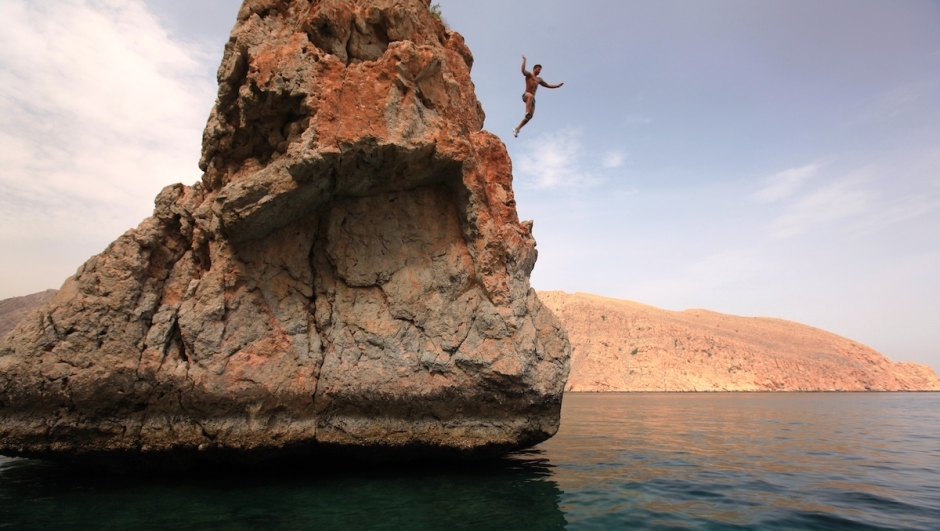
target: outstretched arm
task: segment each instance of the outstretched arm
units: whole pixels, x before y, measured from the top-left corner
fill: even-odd
[[[521,70],[523,75],[527,77],[529,76],[529,72],[526,71],[526,57],[523,53],[522,58],[522,63]]]
[[[540,85],[547,88],[553,89],[561,87],[564,83],[563,82],[555,85],[549,84],[543,80],[543,81],[540,82]]]

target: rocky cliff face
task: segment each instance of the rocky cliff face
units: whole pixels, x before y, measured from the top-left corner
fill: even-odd
[[[579,293],[540,292],[539,297],[558,317],[568,331],[573,350],[567,390],[582,391],[940,391],[940,380],[930,367],[911,363],[895,363],[872,349],[845,338],[812,327],[778,319],[737,317],[703,310],[668,311],[632,302]]]
[[[472,56],[459,34],[447,30],[430,14],[428,0],[245,0],[218,73],[219,94],[204,134],[201,183],[169,186],[156,198],[154,214],[85,263],[49,303],[0,341],[0,454],[74,460],[100,459],[147,464],[351,452],[372,457],[422,455],[491,455],[540,442],[556,432],[570,349],[564,331],[527,283],[537,256],[530,223],[518,222],[513,196],[510,159],[501,141],[481,129],[484,117],[469,76]]]

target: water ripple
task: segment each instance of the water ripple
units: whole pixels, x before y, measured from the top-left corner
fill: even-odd
[[[559,466],[554,477],[563,493],[560,504],[569,522],[567,529],[602,529],[628,525],[632,529],[887,529],[940,530],[940,462],[936,458],[940,426],[940,394],[738,394],[694,395],[644,394],[594,395],[567,395],[560,435],[542,446],[547,457],[555,463],[578,463],[587,458],[589,466]]]

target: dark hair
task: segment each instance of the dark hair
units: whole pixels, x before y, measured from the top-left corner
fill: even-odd
[[[542,65],[540,64],[536,64],[535,66],[534,64],[533,71],[536,68],[542,68]]]

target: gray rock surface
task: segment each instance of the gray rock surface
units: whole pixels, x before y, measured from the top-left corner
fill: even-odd
[[[539,443],[556,433],[571,350],[565,332],[527,283],[537,255],[530,224],[518,221],[511,185],[511,163],[503,143],[482,129],[483,117],[469,74],[472,56],[461,38],[430,15],[427,0],[247,0],[242,6],[219,70],[219,94],[204,134],[201,183],[166,187],[156,199],[154,214],[80,267],[49,302],[0,341],[0,454],[138,466],[344,454],[376,458],[431,456],[490,456]]]

